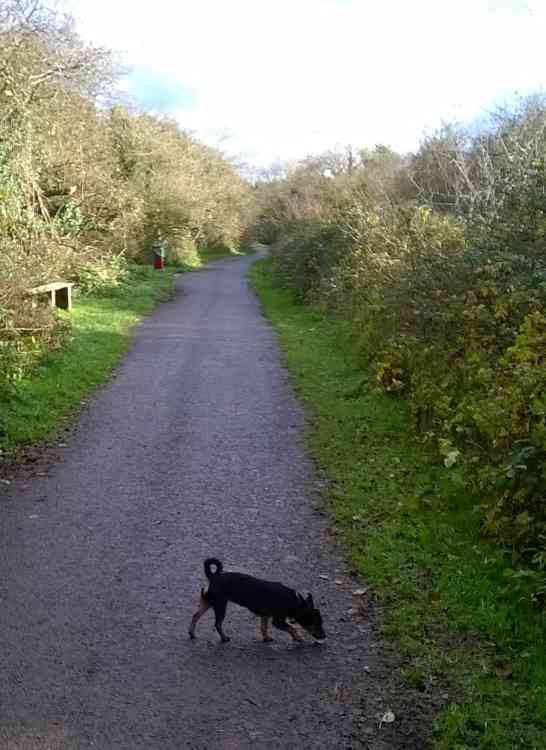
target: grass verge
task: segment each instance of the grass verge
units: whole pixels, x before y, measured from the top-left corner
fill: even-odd
[[[133,266],[126,281],[106,296],[76,297],[72,311],[58,313],[71,321],[71,328],[67,345],[61,349],[50,353],[43,358],[29,376],[18,382],[8,400],[0,401],[0,423],[2,430],[0,445],[9,450],[21,444],[39,440],[55,429],[69,412],[80,404],[83,397],[92,389],[106,381],[112,369],[127,350],[131,340],[130,329],[160,301],[168,298],[172,289],[173,272],[168,269],[158,272],[148,267]]]
[[[231,250],[227,248],[207,249],[200,249],[198,253],[202,263],[206,263],[221,259],[228,257],[231,257],[235,258],[244,255],[252,254],[255,250],[248,246],[244,246],[237,250]]]
[[[450,700],[438,717],[434,729],[434,746],[440,750],[486,749],[505,750],[546,748],[546,627],[543,613],[533,607],[524,577],[516,581],[505,573],[511,568],[504,552],[481,541],[473,499],[451,481],[448,470],[434,463],[413,433],[405,402],[362,386],[363,375],[354,362],[346,325],[340,321],[294,302],[290,293],[276,285],[269,261],[259,261],[252,266],[251,277],[267,315],[278,330],[287,365],[295,376],[296,386],[312,417],[308,440],[314,456],[332,480],[327,502],[355,572],[371,583],[382,604],[384,633],[395,640],[406,658],[402,676],[409,687],[420,691],[447,690]]]
[[[253,254],[256,250],[250,246],[244,246],[237,250],[231,250],[226,247],[215,248],[211,249],[205,248],[199,248],[196,252],[192,262],[184,262],[171,259],[167,255],[167,267],[180,272],[198,271],[204,266],[209,263],[231,257],[235,258],[246,255]]]

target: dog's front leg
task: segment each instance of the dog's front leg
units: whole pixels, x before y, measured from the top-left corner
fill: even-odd
[[[299,634],[295,627],[288,623],[284,620],[280,620],[273,619],[273,624],[276,628],[284,631],[289,633],[294,640],[299,642],[303,642],[302,638]]]
[[[226,643],[230,641],[230,638],[226,635],[224,631],[223,632],[222,621],[220,620],[216,620],[215,625],[215,627],[217,631],[220,636],[222,643]]]
[[[293,639],[294,640],[298,642],[304,642],[304,640],[301,636],[296,628],[292,625],[287,623],[287,629]]]
[[[273,640],[269,633],[269,618],[266,616],[261,616],[260,621],[261,619],[261,631],[263,642],[272,642]]]

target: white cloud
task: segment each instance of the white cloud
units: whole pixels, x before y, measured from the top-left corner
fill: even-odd
[[[494,100],[543,88],[546,68],[546,0],[460,0],[450,2],[439,0],[242,0],[157,0],[144,6],[129,0],[70,0],[84,36],[125,52],[126,62],[189,88],[196,97],[191,105],[173,112],[183,126],[194,130],[211,144],[227,132],[232,136],[224,147],[258,163],[301,156],[340,144],[371,145],[380,141],[402,150],[415,148],[423,130],[438,126],[441,120],[473,116]]]

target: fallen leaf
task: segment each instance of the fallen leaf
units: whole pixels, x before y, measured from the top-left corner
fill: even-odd
[[[382,717],[380,721],[379,726],[381,727],[383,723],[385,723],[389,724],[394,722],[396,717],[394,713],[393,712],[389,710]]]
[[[510,678],[513,674],[513,668],[511,663],[508,662],[504,663],[498,663],[495,669],[495,672],[498,678],[505,679]]]
[[[461,453],[457,450],[451,450],[444,459],[444,464],[446,468],[450,468],[457,463]]]
[[[260,704],[255,701],[251,698],[250,697],[246,697],[244,700],[253,705],[259,708],[260,706]]]
[[[357,589],[352,592],[352,596],[363,596],[367,593],[367,589],[365,588],[360,588],[362,589]]]

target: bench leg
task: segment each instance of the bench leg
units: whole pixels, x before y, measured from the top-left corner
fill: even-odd
[[[71,291],[70,287],[64,287],[66,288],[59,289],[54,292],[54,303],[58,307],[63,309],[70,310],[71,308]]]

